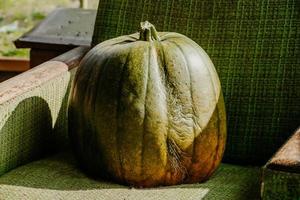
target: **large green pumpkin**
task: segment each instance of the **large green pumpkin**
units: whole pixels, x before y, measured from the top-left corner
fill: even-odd
[[[76,154],[82,167],[90,174],[115,180],[122,183],[142,187],[198,182],[206,180],[214,171],[219,164],[223,155],[226,137],[226,123],[224,103],[219,80],[213,64],[205,51],[189,38],[178,33],[156,32],[155,27],[148,22],[143,22],[140,33],[120,37],[106,41],[96,46],[82,59],[74,81],[69,103],[69,135]]]

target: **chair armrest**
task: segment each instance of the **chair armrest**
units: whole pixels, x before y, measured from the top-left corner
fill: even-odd
[[[76,67],[89,48],[79,47],[27,71],[5,81],[0,84],[0,176],[4,173],[18,166],[39,158],[54,149],[58,149],[66,145],[67,131],[67,114],[66,112],[68,95],[71,81]]]
[[[300,127],[288,140],[278,151],[267,163],[263,168],[262,187],[262,199],[300,199]]]
[[[90,48],[91,47],[77,47],[63,54],[52,59],[50,60],[53,61],[59,61],[64,63],[68,66],[69,70],[71,70],[79,65],[80,62],[82,58],[87,52]]]
[[[266,165],[266,168],[276,170],[288,172],[291,172],[300,173],[300,130],[299,128],[279,150],[270,160]]]

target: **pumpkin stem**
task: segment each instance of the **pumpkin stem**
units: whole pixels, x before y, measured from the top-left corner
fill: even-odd
[[[143,22],[141,22],[140,25],[140,40],[152,42],[153,41],[160,41],[160,39],[154,25],[153,25],[147,21]]]

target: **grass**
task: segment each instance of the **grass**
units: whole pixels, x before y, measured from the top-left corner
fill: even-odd
[[[0,56],[16,57],[29,58],[29,49],[18,49],[14,46],[13,41],[20,37],[23,34],[28,31],[47,16],[50,12],[59,7],[79,7],[79,0],[53,0],[49,1],[25,0],[0,0],[0,28],[6,25],[11,24],[17,22],[19,27],[15,30],[7,32],[0,32]],[[98,0],[88,0],[89,8],[96,8]]]

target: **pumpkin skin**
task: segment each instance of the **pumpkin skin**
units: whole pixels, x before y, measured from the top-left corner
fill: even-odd
[[[208,179],[220,163],[224,150],[226,139],[226,122],[224,102],[219,79],[213,64],[203,49],[190,39],[183,35],[177,33],[161,32],[157,33],[153,25],[147,22],[143,22],[140,33],[120,37],[105,41],[91,49],[82,60],[75,76],[69,101],[69,136],[75,153],[83,169],[91,175],[114,180],[121,183],[141,187],[151,187],[161,185],[172,185],[176,184],[200,182]]]

